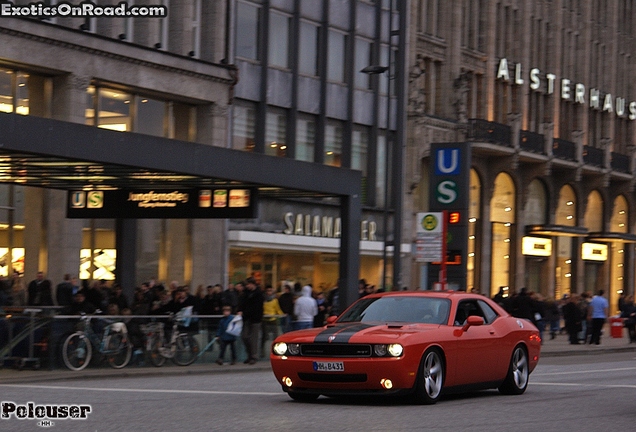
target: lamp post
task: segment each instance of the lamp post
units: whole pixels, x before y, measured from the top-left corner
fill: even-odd
[[[388,81],[387,90],[388,88],[387,99],[387,122],[385,140],[384,183],[383,223],[382,276],[382,289],[386,291],[387,248],[388,226],[389,190],[389,164],[390,134],[390,114],[391,110],[390,97],[390,82],[391,78],[390,69],[390,59],[389,60],[389,66],[371,65],[363,68],[360,72],[372,75],[379,75],[388,72],[387,77]]]

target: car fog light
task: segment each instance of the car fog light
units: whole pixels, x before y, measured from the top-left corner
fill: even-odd
[[[300,345],[298,344],[289,344],[287,347],[290,355],[298,355],[300,352]]]
[[[403,353],[403,349],[402,345],[398,344],[389,344],[387,348],[388,351],[391,356],[398,357],[402,355]]]
[[[276,343],[273,347],[273,350],[276,355],[280,355],[280,356],[284,355],[287,351],[287,344],[283,342],[278,342],[280,343]]]
[[[387,351],[387,349],[386,345],[374,345],[374,352],[376,355],[381,357],[386,355]]]
[[[288,386],[286,387],[291,387],[293,383],[290,377],[285,376],[285,377],[282,378],[282,381],[283,385]]]
[[[383,388],[387,389],[387,390],[392,388],[393,386],[392,381],[389,379],[382,379],[380,382]]]

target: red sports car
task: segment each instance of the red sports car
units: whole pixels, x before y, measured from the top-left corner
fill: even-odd
[[[410,393],[417,403],[435,404],[443,393],[454,391],[494,388],[505,394],[522,394],[526,389],[529,377],[539,361],[541,341],[537,328],[528,320],[512,317],[496,303],[481,295],[450,291],[431,291],[409,292],[404,291],[369,295],[358,300],[337,318],[331,317],[325,327],[295,331],[283,334],[274,341],[270,358],[273,371],[282,388],[293,400],[312,401],[320,396],[357,395],[385,395]]]

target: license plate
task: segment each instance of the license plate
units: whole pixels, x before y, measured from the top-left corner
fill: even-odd
[[[323,372],[344,372],[344,362],[313,362],[313,367],[314,371]]]

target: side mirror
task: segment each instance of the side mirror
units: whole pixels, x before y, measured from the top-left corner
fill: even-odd
[[[479,326],[484,325],[485,321],[484,321],[483,317],[473,315],[468,317],[463,327],[462,326],[462,331],[467,331],[469,327],[474,326]]]
[[[338,317],[336,316],[329,316],[326,321],[326,323],[327,325],[334,324]]]

